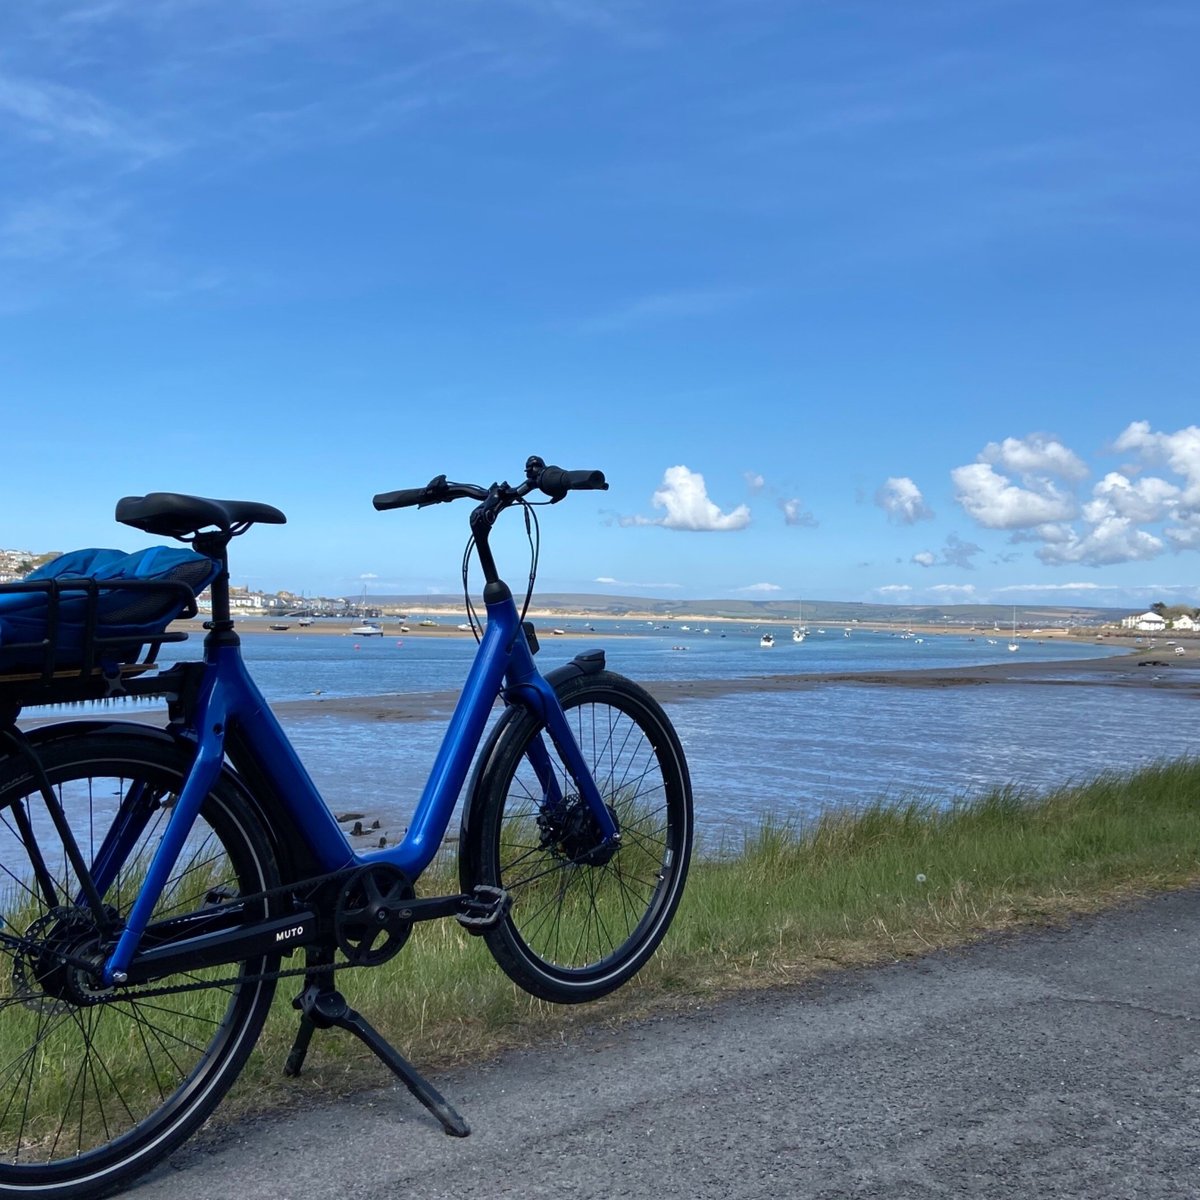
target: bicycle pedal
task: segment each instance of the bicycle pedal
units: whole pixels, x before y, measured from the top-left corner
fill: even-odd
[[[512,901],[511,895],[504,889],[489,885],[476,885],[471,895],[460,897],[461,911],[456,915],[456,919],[469,933],[480,934],[496,927],[505,917],[511,907]]]

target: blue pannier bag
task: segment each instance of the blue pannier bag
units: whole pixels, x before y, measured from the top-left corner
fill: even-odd
[[[89,659],[96,665],[134,659],[140,647],[162,635],[170,621],[186,611],[195,612],[192,598],[210,584],[220,569],[217,561],[182,547],[155,546],[130,554],[116,549],[90,548],[64,554],[31,572],[22,583],[0,587],[0,672],[77,669]],[[48,654],[45,642],[53,626],[54,651]],[[90,622],[92,645],[87,644]]]

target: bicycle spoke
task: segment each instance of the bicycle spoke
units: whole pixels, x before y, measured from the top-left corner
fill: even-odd
[[[27,775],[0,765],[0,1059],[0,1185],[8,1170],[78,1173],[80,1179],[119,1165],[146,1145],[163,1146],[202,1105],[205,1112],[220,1098],[241,1062],[231,1054],[252,1044],[274,991],[271,982],[243,983],[243,977],[271,972],[271,959],[181,970],[154,985],[181,990],[139,1000],[136,989],[101,990],[80,964],[98,956],[101,937],[73,862],[98,871],[108,920],[122,922],[133,904],[169,821],[187,762],[172,746],[99,734],[46,750],[46,771],[61,811],[59,822],[40,803]],[[252,818],[209,797],[186,838],[150,917],[150,926],[199,914],[236,896],[264,894],[277,877],[260,850],[266,838],[243,832]],[[266,913],[266,900],[230,907],[221,919],[230,928]],[[80,856],[65,849],[59,831],[62,816],[73,826]],[[38,881],[38,865],[27,849],[36,841],[53,889]],[[33,838],[23,836],[19,812],[28,812]],[[122,756],[130,745],[145,753],[127,765]],[[93,748],[102,767],[92,767]]]

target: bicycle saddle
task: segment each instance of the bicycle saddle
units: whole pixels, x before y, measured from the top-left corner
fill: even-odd
[[[231,536],[245,532],[253,523],[286,524],[286,516],[275,507],[257,502],[215,499],[175,493],[155,492],[139,497],[134,496],[122,498],[116,505],[115,516],[117,521],[150,533],[182,539],[211,527]]]

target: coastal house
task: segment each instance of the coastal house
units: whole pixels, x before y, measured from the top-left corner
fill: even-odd
[[[1122,627],[1131,628],[1141,632],[1160,633],[1165,631],[1167,623],[1163,617],[1153,611],[1149,611],[1138,615],[1125,618],[1122,622]]]
[[[1189,615],[1185,614],[1177,618],[1172,623],[1172,628],[1179,631],[1194,632],[1200,628],[1200,624],[1193,618]]]

